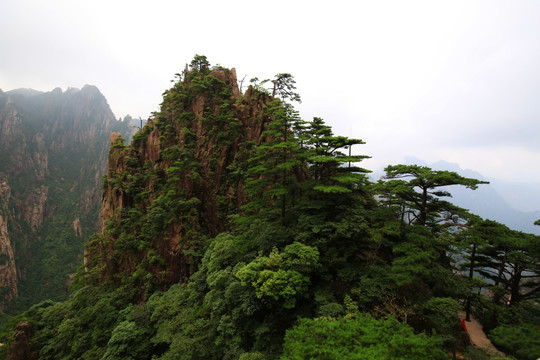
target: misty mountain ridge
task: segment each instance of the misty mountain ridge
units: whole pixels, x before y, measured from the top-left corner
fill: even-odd
[[[41,91],[36,90],[29,88],[18,88],[20,89],[15,89],[8,91],[5,92],[5,94],[10,95],[15,95],[30,96],[34,96],[44,93]]]
[[[96,86],[86,85],[82,89],[72,88],[63,91],[58,87],[49,92],[45,92],[29,89],[17,89],[4,92],[0,91],[0,149],[2,156],[0,163],[0,255],[5,261],[0,261],[0,310],[6,310],[10,306],[23,306],[47,299],[58,300],[66,297],[70,279],[82,258],[83,245],[100,226],[99,215],[102,175],[106,172],[111,132],[119,132],[129,141],[134,131],[129,121],[117,121],[104,96]]]
[[[488,184],[479,186],[475,191],[459,186],[452,186],[448,188],[453,197],[449,201],[478,215],[485,219],[496,220],[512,229],[534,234],[540,235],[540,227],[534,225],[534,221],[540,218],[540,184],[516,183],[486,177],[476,171],[469,169],[462,169],[457,163],[453,163],[442,160],[429,164],[422,160],[411,156],[405,156],[404,163],[409,165],[413,164],[430,167],[434,170],[440,170],[453,171],[463,176],[491,182]],[[373,174],[373,179],[379,179],[385,174],[378,171]]]
[[[7,95],[20,95],[26,97],[30,97],[48,93],[56,94],[67,93],[67,94],[72,93],[76,93],[80,91],[89,91],[96,92],[100,93],[99,89],[96,86],[85,84],[82,89],[75,87],[68,87],[64,92],[59,86],[50,91],[43,91],[37,90],[30,88],[18,88],[3,92]]]

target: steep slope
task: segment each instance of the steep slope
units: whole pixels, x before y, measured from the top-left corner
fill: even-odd
[[[102,268],[101,275],[104,279],[120,278],[134,274],[140,278],[134,279],[142,290],[149,286],[145,278],[149,276],[155,280],[154,286],[165,287],[188,278],[195,271],[190,259],[207,237],[212,237],[228,228],[228,215],[244,203],[242,176],[250,147],[260,142],[264,126],[270,117],[263,109],[271,100],[271,96],[250,87],[243,95],[238,90],[235,70],[220,69],[201,74],[192,72],[165,94],[160,113],[135,135],[131,145],[125,146],[120,134],[112,134],[108,173],[104,186],[101,214],[104,221],[102,231],[87,248],[88,266]]]
[[[0,276],[1,294],[6,301],[9,301],[19,293],[16,285],[17,281],[17,271],[15,266],[14,251],[12,243],[9,236],[7,218],[9,214],[9,210],[7,205],[10,199],[11,192],[6,178],[1,178],[0,181],[0,258]]]
[[[20,295],[19,301],[23,306],[47,298],[58,298],[64,296],[69,273],[73,273],[81,260],[83,243],[99,226],[98,212],[101,178],[106,169],[109,131],[120,131],[127,135],[132,131],[127,122],[117,122],[104,97],[96,87],[87,85],[80,90],[71,88],[64,92],[58,88],[46,93],[26,89],[9,91],[0,94],[0,150],[2,157],[0,165],[0,248],[3,271],[0,280],[0,309],[4,308],[15,296]]]

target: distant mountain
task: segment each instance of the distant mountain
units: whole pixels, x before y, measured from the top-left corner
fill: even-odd
[[[43,92],[37,90],[25,88],[18,88],[20,89],[16,89],[8,91],[5,92],[6,95],[22,95],[20,96],[30,97],[38,95],[43,94]]]
[[[116,120],[105,98],[96,87],[87,85],[80,89],[71,88],[63,92],[59,87],[50,92],[42,92],[30,89],[22,89],[0,92],[0,210],[0,311],[15,298],[24,306],[46,299],[60,299],[65,296],[69,277],[82,262],[83,243],[99,228],[98,208],[101,198],[101,181],[107,167],[110,132],[119,132],[128,139],[133,131],[129,121],[120,122]]]
[[[491,182],[487,185],[480,185],[477,190],[472,190],[459,186],[448,187],[452,197],[449,201],[478,215],[485,219],[496,220],[512,229],[540,235],[540,227],[533,224],[535,220],[540,219],[540,184],[524,184],[507,182],[496,179],[487,178],[475,171],[468,169],[462,169],[458,164],[442,161],[430,164],[413,157],[405,157],[405,163],[427,166],[435,170],[445,170],[455,172],[463,176]],[[384,174],[380,173],[375,176],[379,178]]]
[[[496,191],[500,193],[511,206],[515,209],[527,212],[538,212],[540,209],[540,183],[514,183],[496,179],[492,179],[491,184]]]

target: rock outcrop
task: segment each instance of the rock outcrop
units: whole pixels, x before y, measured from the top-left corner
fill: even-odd
[[[16,332],[13,337],[10,343],[8,353],[7,360],[38,360],[38,354],[35,348],[32,343],[32,337],[34,333],[31,323],[25,321],[20,323],[16,327]]]
[[[164,288],[176,282],[185,280],[194,270],[190,259],[204,236],[212,237],[229,228],[229,214],[245,203],[244,185],[235,172],[246,170],[237,167],[245,167],[250,146],[261,142],[268,117],[265,107],[274,99],[264,92],[251,87],[242,95],[238,89],[235,69],[219,69],[205,74],[192,72],[165,94],[160,112],[139,131],[130,145],[126,145],[117,134],[111,134],[107,178],[104,184],[101,211],[103,222],[101,237],[88,246],[85,253],[88,267],[100,266],[104,282],[120,273],[129,275],[137,270],[149,273],[155,284]]]
[[[11,191],[7,183],[7,179],[0,177],[0,294],[3,295],[4,302],[9,302],[18,294],[17,281],[17,271],[15,265],[13,240],[10,238],[8,230],[8,224],[9,210],[8,205],[11,194]]]

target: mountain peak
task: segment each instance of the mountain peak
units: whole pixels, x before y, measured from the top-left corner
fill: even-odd
[[[92,85],[84,85],[82,89],[80,91],[81,96],[85,99],[89,101],[103,101],[107,102],[104,96],[96,86]]]
[[[6,94],[11,95],[20,95],[26,97],[30,97],[38,95],[43,93],[43,92],[29,88],[17,88],[19,89],[14,89],[6,92]]]
[[[100,94],[101,94],[100,90],[94,85],[85,84],[81,90],[81,92],[89,93]]]

